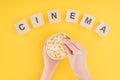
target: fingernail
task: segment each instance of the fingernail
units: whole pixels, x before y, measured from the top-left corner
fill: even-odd
[[[65,37],[65,39],[71,39],[69,37]]]

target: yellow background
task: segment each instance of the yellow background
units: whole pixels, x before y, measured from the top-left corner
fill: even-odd
[[[120,70],[120,64],[119,66],[120,57],[119,59],[120,53],[120,21],[120,0],[0,0],[0,80],[39,80],[40,77],[42,73],[43,67],[43,63],[42,50],[44,41],[51,35],[57,32],[64,32],[70,35],[73,39],[78,41],[82,44],[84,45],[88,52],[87,60],[89,69],[91,74],[93,78],[93,80],[120,80],[119,74]],[[56,70],[52,80],[77,80],[76,76],[75,75],[71,69],[67,57],[60,62],[60,63]],[[81,19],[84,13],[87,13],[96,17],[96,21],[91,31],[79,25]],[[111,30],[107,36],[103,38],[99,37],[93,30],[97,27],[96,26],[100,21],[104,21],[106,23],[111,26]],[[80,11],[79,23],[77,24],[69,23],[65,22],[65,18],[67,9],[75,9]],[[14,24],[18,22],[23,19],[26,19],[31,28],[31,31],[27,33],[22,36],[20,36],[14,27]],[[47,11],[52,9],[58,9],[61,11],[62,21],[58,23],[51,24],[48,22]],[[45,25],[41,27],[37,28],[33,28],[30,21],[29,17],[34,14],[38,14],[36,13],[42,13],[44,16],[45,21]]]

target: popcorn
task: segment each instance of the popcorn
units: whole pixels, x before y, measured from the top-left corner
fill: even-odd
[[[62,45],[63,42],[61,41],[66,38],[70,39],[70,37],[66,34],[62,33],[58,33],[54,35],[49,38],[46,45],[46,49],[49,57],[52,59],[56,60],[60,60],[67,56],[67,54]]]

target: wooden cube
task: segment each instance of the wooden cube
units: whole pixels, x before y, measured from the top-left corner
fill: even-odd
[[[67,13],[66,14],[66,22],[68,22],[77,23],[78,21],[79,15],[79,11],[77,10],[68,9]]]
[[[110,27],[106,24],[103,22],[101,22],[97,27],[95,30],[96,33],[102,37],[105,37],[108,33],[110,31]]]
[[[20,35],[25,34],[25,33],[30,31],[30,27],[28,25],[26,20],[23,20],[15,24],[15,27],[18,32]]]
[[[42,14],[36,14],[30,17],[32,24],[34,28],[39,27],[43,25],[44,25],[44,20]]]
[[[80,23],[80,25],[86,28],[91,29],[96,19],[95,20],[95,16],[94,18],[93,16],[86,14],[85,13]]]
[[[48,18],[50,23],[59,22],[61,21],[60,11],[58,10],[49,10],[48,13]]]

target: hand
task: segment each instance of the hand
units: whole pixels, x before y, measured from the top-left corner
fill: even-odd
[[[69,39],[64,39],[63,42],[64,42],[63,46],[66,51],[68,55],[69,60],[72,68],[75,73],[80,80],[92,80],[92,79],[87,68],[86,57],[87,52],[86,51],[84,47],[83,49],[83,46],[79,43]]]
[[[58,65],[59,61],[60,60],[54,60],[50,58],[47,54],[46,47],[46,43],[45,43],[43,51],[44,65],[44,69],[40,80],[51,80],[51,78],[55,70],[57,65]]]

